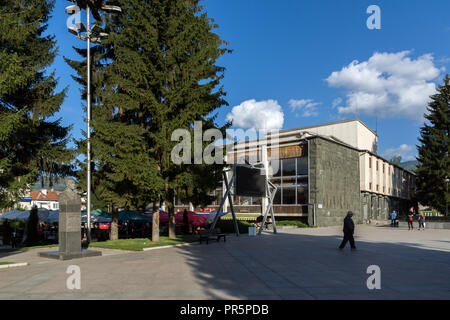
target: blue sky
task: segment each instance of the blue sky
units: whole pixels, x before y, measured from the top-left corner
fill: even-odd
[[[233,52],[221,58],[218,63],[226,68],[224,84],[230,106],[221,108],[217,122],[223,123],[227,118],[242,126],[258,127],[261,123],[283,129],[287,129],[358,117],[379,133],[379,153],[388,158],[396,154],[402,155],[405,160],[411,160],[416,154],[416,145],[426,106],[427,97],[442,80],[450,68],[450,23],[448,19],[450,4],[449,0],[408,0],[371,1],[359,0],[282,0],[278,1],[258,0],[207,0],[203,2],[210,17],[214,18],[219,27],[215,32],[228,42]],[[60,78],[60,87],[69,86],[69,92],[58,116],[63,118],[64,124],[73,124],[72,137],[80,137],[85,125],[83,121],[84,114],[78,86],[72,79],[73,70],[66,65],[61,56],[78,59],[71,45],[83,46],[85,44],[66,31],[66,15],[63,8],[71,2],[58,0],[49,27],[49,33],[55,34],[60,51],[53,66]],[[368,30],[366,23],[370,15],[366,11],[370,5],[378,5],[381,10],[381,30]]]

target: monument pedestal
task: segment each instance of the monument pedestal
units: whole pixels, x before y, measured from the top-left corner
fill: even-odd
[[[81,199],[79,195],[76,191],[75,181],[69,178],[65,179],[66,189],[59,196],[59,250],[57,251],[43,252],[39,253],[39,256],[53,259],[66,260],[102,255],[101,251],[86,250],[82,250],[81,245]]]
[[[60,260],[68,260],[82,258],[97,256],[101,256],[103,252],[99,251],[91,250],[86,250],[82,249],[80,253],[66,253],[58,251],[39,252],[39,256],[41,257]]]

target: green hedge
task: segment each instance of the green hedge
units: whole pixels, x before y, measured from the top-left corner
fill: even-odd
[[[308,225],[305,224],[300,221],[296,220],[283,220],[281,221],[276,221],[276,225],[279,226],[294,226],[300,228],[308,228]]]

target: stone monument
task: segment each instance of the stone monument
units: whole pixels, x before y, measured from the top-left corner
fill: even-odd
[[[42,252],[38,254],[43,257],[65,260],[73,259],[91,256],[100,256],[102,251],[82,250],[81,245],[81,199],[76,190],[76,185],[74,180],[70,178],[66,178],[65,181],[66,189],[59,196],[59,225],[58,229],[59,235],[59,251]]]

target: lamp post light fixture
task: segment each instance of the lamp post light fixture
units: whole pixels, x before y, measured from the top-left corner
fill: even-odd
[[[102,18],[99,12],[101,10],[110,13],[117,13],[122,11],[120,7],[106,4],[106,1],[102,0],[67,0],[76,4],[65,7],[65,12],[70,15],[78,13],[81,9],[85,9],[87,18],[86,20],[87,24],[85,26],[82,22],[78,22],[71,26],[68,26],[68,31],[80,39],[87,42],[87,110],[86,114],[87,130],[87,201],[86,205],[87,219],[87,238],[89,243],[91,240],[91,147],[90,138],[91,100],[91,72],[90,49],[91,42],[96,43],[100,43],[102,38],[109,36],[99,26],[95,25],[91,28],[90,23],[90,18],[91,12],[95,19],[101,21]]]

